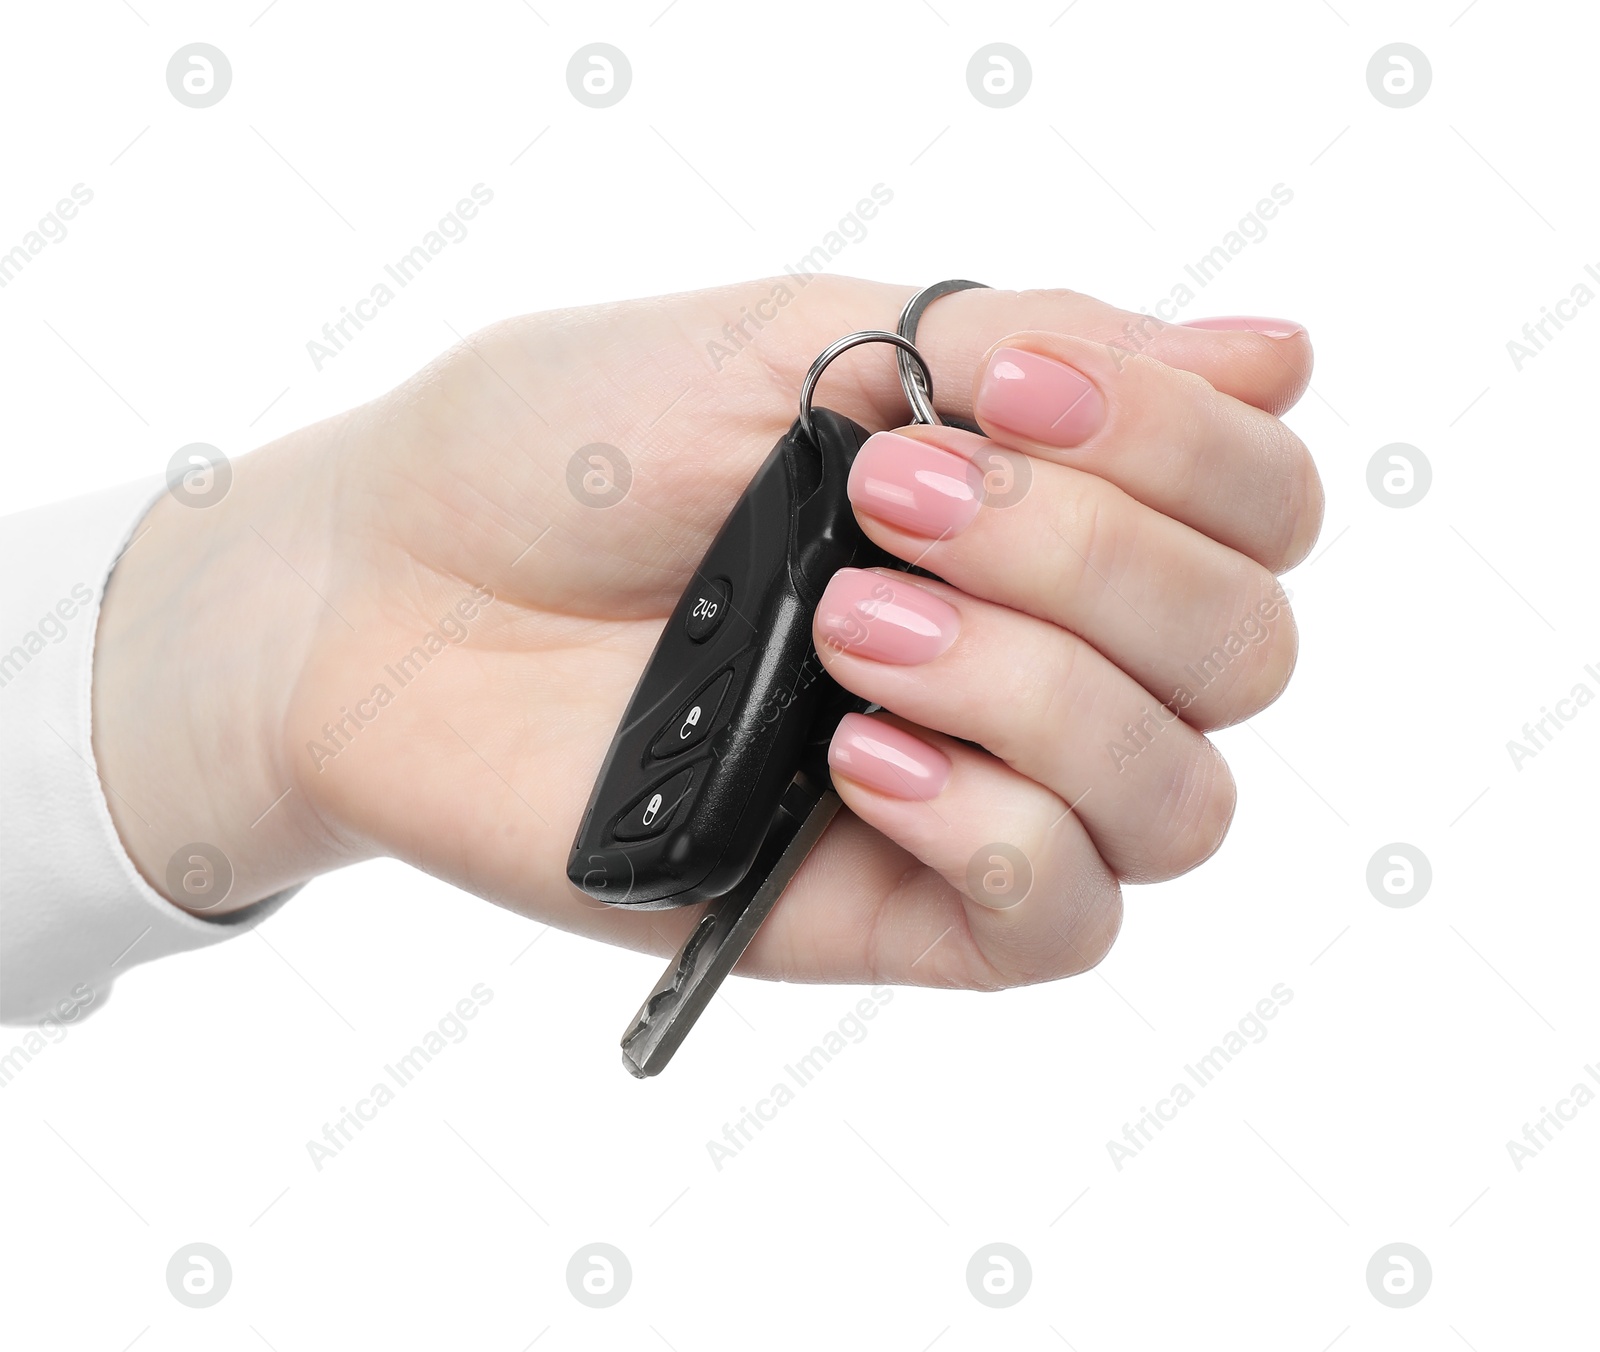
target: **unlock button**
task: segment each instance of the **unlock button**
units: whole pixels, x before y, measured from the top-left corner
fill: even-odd
[[[651,756],[658,759],[670,757],[699,745],[710,732],[720,705],[731,681],[732,671],[725,671],[700,691],[688,707],[680,710],[658,736],[651,749]]]

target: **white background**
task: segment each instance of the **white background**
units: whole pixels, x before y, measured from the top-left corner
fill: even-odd
[[[1192,877],[1131,893],[1122,940],[1094,975],[991,998],[901,989],[851,1046],[719,1172],[707,1151],[865,992],[732,982],[663,1079],[638,1084],[621,1071],[615,1041],[660,964],[538,927],[391,863],[317,881],[253,936],[130,972],[98,1011],[3,1089],[5,1341],[16,1348],[649,1347],[1024,1347],[1521,1348],[1592,1340],[1597,1104],[1518,1171],[1505,1145],[1600,1062],[1591,848],[1599,706],[1517,770],[1505,743],[1600,664],[1594,597],[1597,304],[1517,371],[1505,344],[1600,264],[1592,143],[1599,30],[1591,7],[1487,0],[1267,0],[1219,5],[911,0],[793,5],[486,0],[446,6],[93,2],[5,7],[0,55],[0,248],[10,248],[77,182],[95,199],[0,295],[5,511],[156,471],[190,440],[239,452],[382,391],[470,329],[509,314],[766,276],[803,255],[877,182],[895,196],[837,270],[903,283],[969,275],[1000,286],[1067,286],[1150,307],[1279,182],[1294,200],[1186,313],[1291,315],[1317,343],[1315,387],[1289,419],[1318,455],[1330,502],[1320,553],[1288,579],[1303,635],[1299,675],[1279,705],[1220,739],[1239,780],[1239,813],[1222,854]],[[305,345],[476,182],[495,192],[469,233],[319,373]],[[494,993],[472,1028],[320,1173],[305,1146],[479,981]],[[1106,1147],[1279,982],[1294,999],[1192,1105],[1119,1172]],[[167,58],[193,40],[227,52],[234,84],[216,107],[187,109],[167,92]],[[188,1310],[167,1292],[167,1259],[195,1240],[229,1255],[233,1287],[212,1309]],[[592,40],[621,47],[634,67],[628,96],[596,111],[568,93],[566,61]],[[1410,908],[1380,906],[1365,882],[1369,859],[1390,841],[1413,844],[1432,862],[1432,890]],[[1034,83],[1013,108],[989,109],[967,91],[967,60],[995,40],[1027,53]],[[568,1293],[567,1261],[592,1240],[620,1247],[634,1271],[625,1299],[596,1311]],[[1368,92],[1368,58],[1396,40],[1422,48],[1434,71],[1426,98],[1397,111]],[[1033,1286],[1012,1308],[988,1309],[968,1293],[968,1259],[996,1240],[1028,1255]],[[1419,446],[1434,470],[1423,502],[1395,510],[1368,491],[1367,462],[1387,442]],[[1395,1241],[1420,1247],[1434,1275],[1420,1304],[1391,1310],[1368,1292],[1368,1259]]]

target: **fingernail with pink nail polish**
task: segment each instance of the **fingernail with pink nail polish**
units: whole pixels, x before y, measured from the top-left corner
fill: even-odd
[[[980,504],[981,475],[971,461],[932,445],[893,432],[876,432],[861,446],[849,475],[848,492],[851,502],[862,511],[915,534],[934,540],[960,532],[973,521]]]
[[[843,718],[835,732],[829,748],[829,765],[834,771],[889,796],[911,801],[925,801],[939,795],[948,781],[952,768],[950,760],[935,748],[888,723],[852,712]]]
[[[1106,402],[1094,383],[1070,365],[1021,349],[999,348],[991,357],[976,396],[976,411],[979,421],[1053,447],[1075,447],[1093,436],[1105,422]]]
[[[949,603],[913,583],[858,569],[842,569],[830,581],[817,608],[817,626],[830,649],[897,665],[914,665],[932,660],[949,648],[959,629],[959,614]]]
[[[1288,339],[1305,332],[1304,326],[1293,321],[1279,318],[1244,316],[1225,316],[1187,321],[1182,326],[1207,330],[1251,332],[1276,339]]]

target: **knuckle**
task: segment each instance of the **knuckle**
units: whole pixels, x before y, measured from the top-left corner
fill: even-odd
[[[1298,660],[1298,630],[1289,607],[1276,580],[1268,573],[1262,586],[1254,590],[1255,595],[1264,597],[1244,609],[1221,644],[1204,661],[1225,661],[1229,677],[1217,703],[1201,726],[1212,728],[1226,727],[1256,714],[1276,700],[1285,689]]]
[[[1051,584],[1057,597],[1077,596],[1091,580],[1109,579],[1119,565],[1121,532],[1108,502],[1107,484],[1089,475],[1078,477],[1074,490],[1058,501],[1053,527],[1060,543],[1052,552],[1056,560]]]
[[[1283,516],[1282,537],[1276,557],[1276,570],[1292,568],[1307,557],[1320,533],[1325,511],[1325,492],[1310,451],[1299,437],[1284,429],[1290,441],[1291,466]]]
[[[838,307],[852,303],[864,288],[864,284],[846,276],[829,272],[812,274],[811,280],[795,298],[803,314],[818,311],[829,312]],[[790,284],[790,279],[770,277],[748,287],[751,294],[768,295],[776,288]]]
[[[1005,716],[1005,728],[996,741],[983,740],[1012,766],[1035,759],[1040,744],[1063,748],[1070,743],[1070,732],[1082,703],[1088,697],[1090,682],[1080,679],[1079,662],[1088,650],[1080,638],[1060,629],[1047,635],[1036,660],[1018,664],[1012,678],[1019,682],[1015,712]]]
[[[1025,288],[1008,293],[1013,300],[1024,303],[1037,302],[1047,305],[1058,305],[1064,302],[1075,302],[1090,299],[1083,294],[1067,288]]]
[[[1172,775],[1166,799],[1158,819],[1165,825],[1165,842],[1159,858],[1160,878],[1174,877],[1187,872],[1209,859],[1220,847],[1232,822],[1237,800],[1235,783],[1223,757],[1210,742],[1202,738],[1192,754],[1182,758]]]
[[[1123,896],[1120,887],[1112,878],[1107,894],[1096,898],[1092,904],[1078,907],[1069,919],[1066,932],[1062,936],[1069,961],[1057,974],[1063,976],[1080,975],[1098,966],[1110,952],[1120,933],[1124,916]]]
[[[1257,712],[1271,704],[1282,694],[1292,676],[1298,660],[1298,628],[1287,604],[1280,608],[1278,621],[1271,627],[1268,638],[1262,646],[1263,650],[1258,678],[1248,716]]]
[[[1174,501],[1201,503],[1213,500],[1219,486],[1209,477],[1214,458],[1207,453],[1221,435],[1216,391],[1204,377],[1180,368],[1169,367],[1147,356],[1136,361],[1143,364],[1141,383],[1129,392],[1138,407],[1136,434],[1128,439],[1130,450],[1157,457],[1159,473]]]
[[[1105,958],[1119,934],[1123,918],[1122,892],[1115,875],[1096,859],[1095,865],[1053,885],[1039,885],[1018,910],[1014,934],[1002,940],[990,935],[980,969],[970,968],[964,979],[971,989],[992,991],[1043,983],[1081,974],[1094,968]]]
[[[1172,417],[1182,420],[1208,419],[1216,397],[1216,390],[1205,377],[1181,367],[1169,366],[1155,357],[1145,354],[1124,355],[1121,363],[1123,375],[1136,383],[1136,393],[1147,406],[1154,406],[1166,409]]]

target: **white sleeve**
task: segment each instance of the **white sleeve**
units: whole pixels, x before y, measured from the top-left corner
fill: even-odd
[[[219,941],[252,927],[295,889],[215,920],[199,919],[168,902],[145,882],[120,842],[99,780],[91,739],[91,678],[98,614],[112,567],[165,481],[153,478],[0,519],[0,1022],[18,1023],[101,1006],[115,975],[136,964]]]

